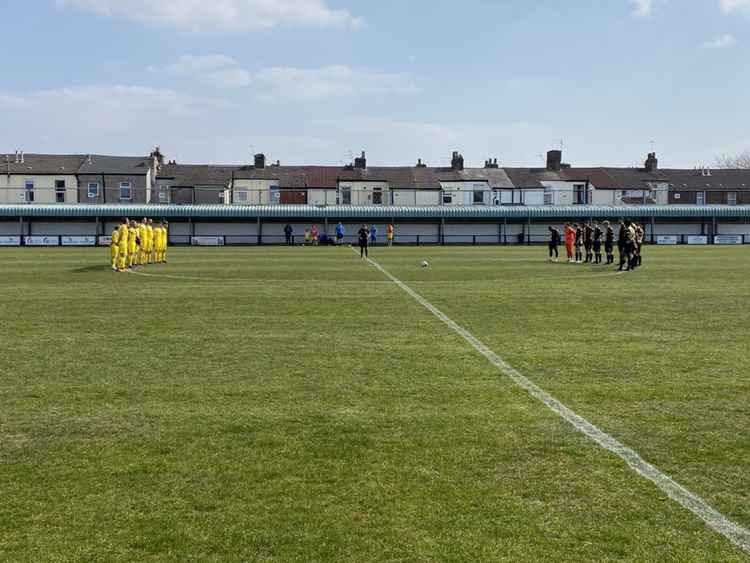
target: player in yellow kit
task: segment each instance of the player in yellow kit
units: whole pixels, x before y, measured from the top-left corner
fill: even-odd
[[[119,246],[119,242],[120,234],[119,227],[116,227],[113,231],[111,235],[111,242],[110,246],[111,252],[111,263],[113,271],[118,271]]]
[[[138,224],[138,236],[140,243],[138,251],[138,265],[145,265],[147,262],[147,256],[146,254],[148,237],[147,230],[147,220],[145,217],[142,222]]]
[[[129,233],[128,219],[124,218],[121,223],[118,230],[119,234],[118,263],[118,271],[123,272],[127,269],[128,265]]]
[[[153,264],[155,260],[154,255],[154,240],[155,234],[152,219],[148,219],[147,230],[147,263]]]
[[[128,229],[128,254],[129,258],[128,263],[128,267],[131,268],[137,265],[137,261],[138,255],[137,256],[138,246],[137,242],[138,238],[138,232],[137,223],[134,221],[132,221]]]
[[[164,220],[162,228],[163,232],[162,241],[162,263],[167,263],[168,235],[168,222]]]

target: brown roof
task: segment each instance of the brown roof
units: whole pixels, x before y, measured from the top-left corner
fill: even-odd
[[[159,171],[156,177],[162,180],[171,180],[171,185],[179,187],[208,186],[228,186],[233,171],[239,170],[240,167],[234,166],[202,165],[192,165],[168,164],[160,167]]]
[[[369,167],[365,169],[331,166],[272,166],[264,168],[255,168],[251,166],[238,168],[235,177],[239,179],[253,179],[278,180],[280,188],[312,188],[335,189],[340,181],[362,182],[366,181],[377,182],[389,182],[393,187],[410,188],[439,188],[440,184],[432,169],[412,167]]]
[[[24,163],[15,163],[15,154],[5,155],[4,161],[0,161],[0,173],[9,174],[46,175],[73,175],[77,173],[83,161],[88,156],[80,155],[56,155],[34,154],[24,154]]]

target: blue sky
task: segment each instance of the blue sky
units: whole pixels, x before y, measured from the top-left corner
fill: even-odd
[[[4,67],[0,77],[0,103],[5,122],[0,130],[0,151],[142,154],[158,143],[169,157],[182,162],[242,163],[257,151],[288,164],[345,162],[364,149],[371,164],[410,164],[421,158],[433,166],[447,163],[452,150],[461,150],[470,164],[480,165],[488,157],[498,157],[504,165],[538,165],[545,150],[564,146],[565,160],[577,165],[634,165],[642,163],[653,141],[663,167],[711,164],[717,155],[750,149],[750,74],[748,67],[750,32],[750,0],[410,0],[39,0],[5,2],[0,30]]]

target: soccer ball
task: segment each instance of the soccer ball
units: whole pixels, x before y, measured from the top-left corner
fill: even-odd
[[[421,263],[421,267],[424,268],[429,268],[429,263],[426,261],[422,261]]]

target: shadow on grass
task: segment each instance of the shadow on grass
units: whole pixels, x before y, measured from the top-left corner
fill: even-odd
[[[81,273],[102,272],[111,271],[112,269],[111,265],[105,264],[99,265],[94,265],[77,268],[71,269],[70,272],[75,273]]]

